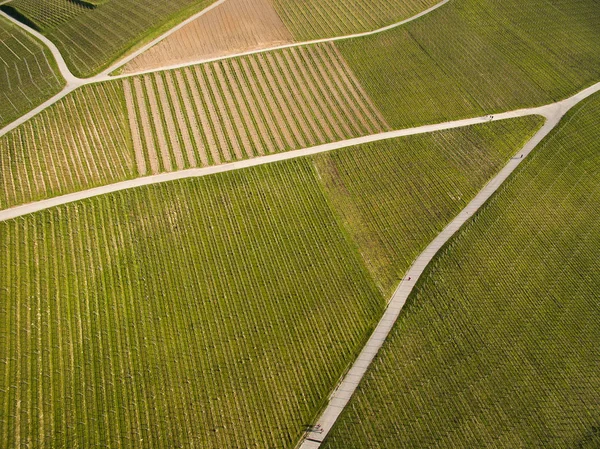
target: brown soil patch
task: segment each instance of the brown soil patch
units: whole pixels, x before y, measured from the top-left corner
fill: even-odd
[[[226,55],[284,44],[293,42],[293,38],[282,21],[269,0],[227,0],[226,2],[210,11],[171,35],[124,66],[125,74],[213,58]]]

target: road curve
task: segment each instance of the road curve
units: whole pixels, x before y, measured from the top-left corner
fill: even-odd
[[[62,55],[54,43],[39,32],[17,20],[3,11],[0,11],[0,15],[27,32],[45,44],[53,55],[55,59],[61,74],[66,81],[68,85],[73,85],[78,86],[84,84],[87,80],[79,78],[72,74],[65,61]]]
[[[182,179],[200,177],[293,159],[357,145],[411,135],[421,134],[484,123],[490,120],[488,116],[479,117],[381,133],[330,143],[312,147],[218,165],[153,175],[115,183],[22,205],[0,211],[0,222],[64,204],[106,194],[138,187]],[[494,116],[494,120],[501,120],[532,115],[552,116],[557,106],[551,105],[538,108],[518,110],[500,114]]]
[[[75,77],[68,68],[59,50],[51,41],[41,34],[1,11],[0,14],[23,29],[35,36],[48,46],[56,60],[61,73],[67,82],[65,89],[42,104],[17,119],[0,130],[0,137],[11,131],[51,106],[78,87],[89,84],[130,77],[138,75],[137,73],[114,76],[108,74],[121,67],[137,56],[194,20],[225,2],[227,0],[218,0],[218,1],[187,19],[133,53],[127,56],[93,77],[83,79]],[[302,42],[276,47],[267,48],[259,50],[234,54],[221,57],[172,66],[168,66],[139,73],[152,73],[214,61],[270,51],[283,48],[294,47],[322,42],[326,42],[366,36],[382,32],[403,25],[427,14],[445,4],[451,0],[444,0],[436,5],[410,18],[374,31],[307,42]]]
[[[427,133],[469,126],[484,123],[490,120],[490,116],[479,117],[392,131],[355,138],[302,149],[269,155],[220,165],[197,168],[142,177],[47,199],[18,206],[0,211],[0,222],[8,220],[57,206],[97,196],[138,187],[182,179],[207,176],[219,173],[257,166],[321,153],[362,144],[400,137]],[[549,122],[554,127],[566,112],[578,103],[596,92],[600,91],[600,82],[565,100],[544,106],[533,108],[516,110],[494,115],[492,120],[502,120],[532,115],[540,115],[546,117],[547,123],[530,142],[537,144],[536,140],[548,127]]]
[[[600,90],[600,82],[566,100],[556,103],[544,110],[546,121],[542,128],[527,143],[517,154],[524,157],[512,158],[507,164],[427,247],[416,259],[406,273],[404,278],[393,295],[380,321],[358,357],[330,397],[328,404],[312,429],[306,433],[304,438],[298,445],[300,449],[317,449],[330,431],[343,410],[346,406],[390,332],[414,286],[426,267],[440,249],[458,230],[491,196],[539,143],[555,128],[566,113],[579,102]]]

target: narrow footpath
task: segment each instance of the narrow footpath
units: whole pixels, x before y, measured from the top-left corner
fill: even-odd
[[[327,406],[312,429],[307,432],[303,440],[298,445],[300,449],[318,449],[321,444],[350,400],[355,391],[390,332],[414,286],[431,260],[442,247],[479,209],[494,193],[530,153],[559,123],[565,114],[578,103],[600,90],[600,82],[568,99],[543,109],[546,122],[536,134],[478,194],[460,213],[428,246],[416,259],[393,295],[380,321],[358,357],[343,379],[331,395]]]

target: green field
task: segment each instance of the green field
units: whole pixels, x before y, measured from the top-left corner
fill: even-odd
[[[367,2],[358,0],[274,0],[273,4],[285,24],[297,41],[306,41],[322,38],[346,35],[375,30],[390,24],[398,22],[413,16],[433,6],[441,0],[372,0]]]
[[[121,82],[111,82],[85,86],[72,93],[24,124],[0,138],[0,209],[16,205],[130,178],[137,176],[125,110]]]
[[[514,0],[453,0],[446,5],[407,25],[365,38],[342,41],[336,43],[370,96],[393,128],[413,126],[551,103],[570,95],[600,80],[600,11],[597,0],[530,0],[526,2]]]
[[[395,199],[405,207],[400,218],[427,216],[425,210],[438,209],[440,213],[428,215],[432,229],[440,228],[483,184],[513,154],[539,124],[539,119],[525,118],[440,133],[437,140],[427,136],[395,140],[341,150],[331,155],[299,159],[211,176],[135,189],[86,200],[0,223],[0,246],[2,265],[0,315],[0,446],[5,447],[179,447],[259,447],[292,448],[307,424],[312,421],[348,364],[352,362],[383,310],[385,299],[360,254],[368,249],[362,241],[353,239],[358,222],[346,223],[340,206],[365,207],[367,201],[383,202],[369,192],[352,203],[338,194],[323,176],[323,166],[335,167],[351,190],[372,186],[372,180],[362,178],[360,166],[379,176],[391,210]],[[406,236],[405,243],[394,242],[397,251],[409,253],[425,246],[432,230],[398,226],[393,228]],[[479,160],[476,178],[468,178],[474,165],[465,160],[469,155]],[[424,193],[420,202],[404,200],[417,190]],[[411,156],[421,164],[405,163]]]
[[[53,57],[44,45],[32,37],[26,32],[2,17],[0,19],[0,128],[8,124],[45,101],[53,95],[59,92],[65,83],[59,74]]]
[[[542,117],[532,116],[519,119],[489,123],[482,125],[396,139],[364,145],[359,152],[350,150],[325,153],[315,157],[315,165],[331,203],[349,232],[358,244],[367,266],[385,297],[389,298],[414,259],[427,245],[468,203],[482,187],[515,152],[525,144],[541,124]]]
[[[214,0],[145,0],[113,0],[105,2],[91,2],[64,0],[52,0],[40,2],[39,0],[14,0],[1,8],[39,30],[56,44],[72,72],[78,76],[89,76],[102,70],[137,44],[146,41],[167,30],[192,14],[203,9],[211,4]]]
[[[573,109],[554,132],[524,162],[493,198],[467,223],[432,262],[416,286],[382,350],[324,444],[326,449],[424,447],[492,447],[597,448],[600,442],[600,351],[600,304],[597,297],[600,290],[600,214],[600,95],[595,96]]]

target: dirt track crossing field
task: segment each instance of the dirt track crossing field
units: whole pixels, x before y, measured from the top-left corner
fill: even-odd
[[[171,35],[127,64],[124,68],[125,73],[131,73],[189,62],[197,61],[236,53],[290,43],[294,41],[291,35],[273,7],[270,0],[229,0]]]
[[[385,120],[369,99],[333,44],[287,49],[271,54],[262,54],[158,73],[123,79],[130,125],[140,174],[146,174],[148,164],[152,173],[196,167],[199,160],[202,166],[250,158],[270,153],[300,148],[390,130]],[[147,148],[147,154],[140,154],[141,148]]]

